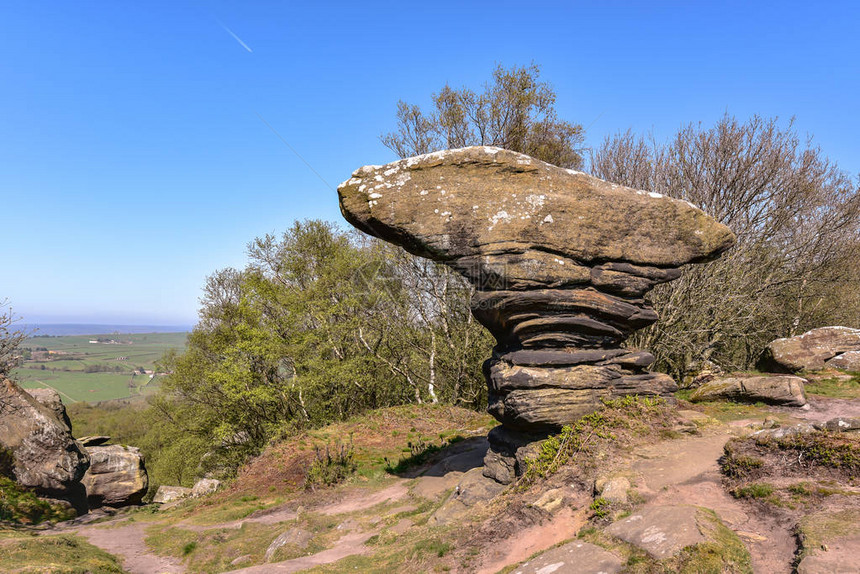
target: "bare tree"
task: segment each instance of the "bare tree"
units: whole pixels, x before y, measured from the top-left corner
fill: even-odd
[[[689,268],[680,280],[655,288],[651,298],[662,320],[631,342],[652,349],[666,369],[678,375],[701,360],[715,360],[730,368],[749,368],[767,341],[826,323],[857,321],[837,300],[855,290],[848,281],[857,274],[856,253],[860,230],[860,189],[809,141],[801,141],[790,123],[782,129],[777,120],[754,117],[744,123],[725,115],[712,129],[692,124],[680,130],[670,142],[664,144],[626,132],[607,138],[591,159],[592,172],[601,178],[691,201],[729,227],[738,235],[737,245],[716,262]]]
[[[0,303],[0,375],[7,376],[11,370],[17,366],[20,358],[18,352],[18,348],[27,335],[23,330],[14,328],[14,324],[19,320],[15,316],[7,300],[3,299]]]

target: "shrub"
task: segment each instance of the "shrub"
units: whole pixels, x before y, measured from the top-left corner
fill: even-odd
[[[336,484],[344,480],[356,471],[357,465],[354,459],[354,447],[351,439],[348,444],[342,443],[337,443],[333,446],[327,445],[323,448],[315,447],[315,458],[311,465],[305,480],[305,488],[313,490],[317,486],[328,486]]]

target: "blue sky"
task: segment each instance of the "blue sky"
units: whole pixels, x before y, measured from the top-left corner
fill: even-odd
[[[710,124],[727,111],[743,119],[753,114],[790,118],[848,173],[860,173],[860,8],[852,2],[466,2],[282,2],[2,2],[0,8],[0,204],[3,213],[0,294],[26,322],[194,323],[204,277],[219,268],[244,265],[245,246],[257,235],[285,230],[294,219],[319,218],[341,221],[333,188],[359,166],[396,159],[377,139],[393,127],[397,99],[425,105],[442,85],[480,87],[497,63],[507,66],[537,64],[557,92],[559,116],[587,126],[587,144],[596,146],[608,134],[627,129],[666,138],[688,121]],[[274,127],[322,177],[326,185],[260,119]]]

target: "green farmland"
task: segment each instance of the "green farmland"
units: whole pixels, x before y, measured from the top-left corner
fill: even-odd
[[[11,375],[25,388],[49,387],[58,391],[66,404],[79,401],[92,402],[149,394],[155,391],[162,376],[156,372],[156,362],[170,349],[181,350],[185,348],[187,333],[167,333],[123,334],[112,334],[45,337],[36,337],[25,340],[21,346],[25,360]]]

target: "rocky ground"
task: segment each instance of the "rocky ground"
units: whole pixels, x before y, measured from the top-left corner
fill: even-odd
[[[63,524],[38,532],[40,541],[63,537],[84,540],[118,558],[126,572],[369,572],[414,571],[557,573],[570,572],[857,572],[860,552],[860,490],[853,467],[792,463],[790,453],[752,434],[763,429],[767,433],[834,418],[860,418],[856,378],[808,385],[809,409],[723,403],[684,404],[658,413],[660,421],[634,417],[581,444],[581,452],[600,452],[593,460],[575,459],[553,471],[504,488],[480,474],[489,420],[456,410],[423,415],[419,409],[379,413],[365,420],[323,429],[320,434],[277,446],[247,468],[231,488],[201,499],[107,516],[96,522]],[[339,486],[304,490],[295,462],[308,460],[314,441],[351,434],[356,437],[357,474]],[[395,467],[396,457],[423,459],[433,433],[459,427],[459,438],[420,464],[394,475],[382,469]],[[858,453],[857,434],[819,431],[836,453]],[[738,472],[726,472],[729,459],[752,462]],[[15,537],[0,539],[0,557],[14,543]]]

